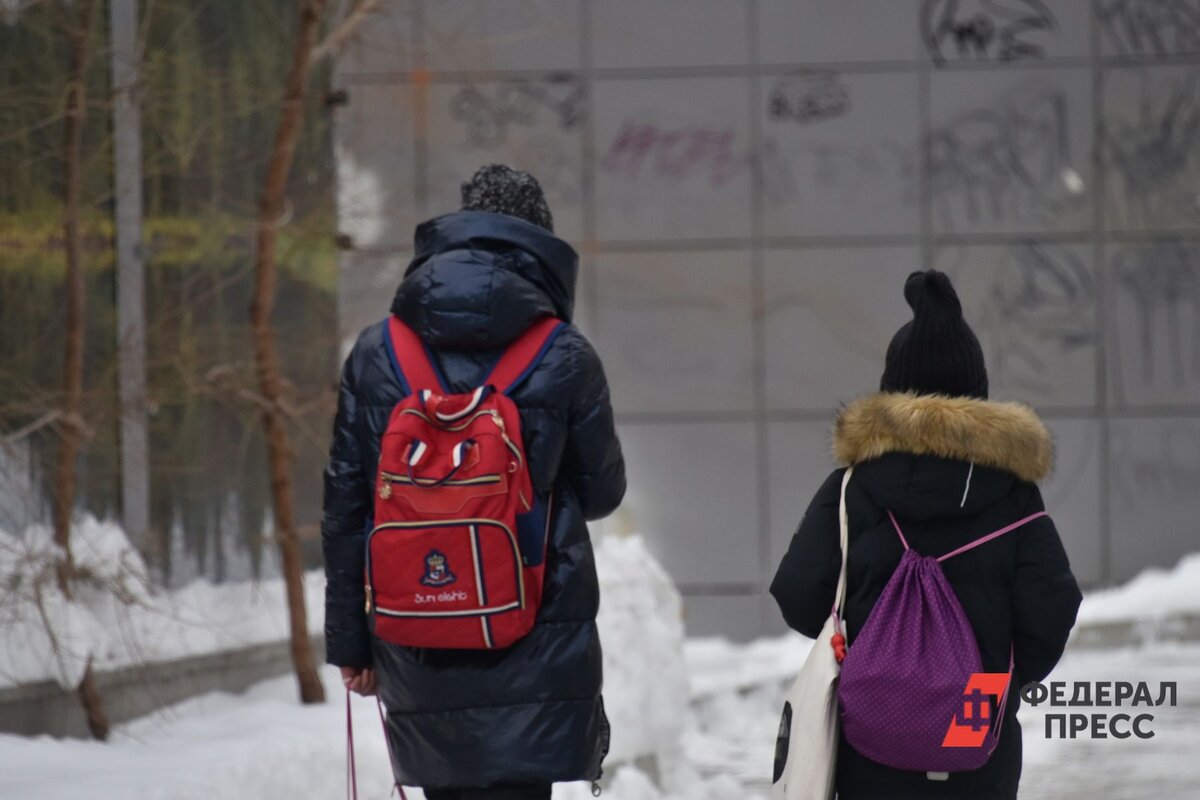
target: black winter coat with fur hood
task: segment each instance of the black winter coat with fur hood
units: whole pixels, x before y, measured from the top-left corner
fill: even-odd
[[[846,493],[849,522],[848,588],[844,617],[850,647],[900,560],[903,549],[886,511],[895,513],[912,548],[925,555],[941,555],[1044,508],[1036,482],[1049,474],[1052,458],[1051,437],[1034,412],[1021,404],[883,392],[853,403],[840,413],[835,428],[834,451],[839,463],[856,468]],[[861,755],[843,739],[839,750],[837,782],[840,800],[932,798],[1015,799],[1021,770],[1021,728],[1015,717],[1022,684],[1044,679],[1060,659],[1082,598],[1054,523],[1047,516],[942,564],[976,636],[985,672],[1006,672],[1011,646],[1016,668],[1000,743],[987,764],[978,770],[952,774],[948,781],[930,781],[925,774],[892,769]],[[843,468],[838,470],[820,488],[801,522],[770,588],[789,626],[807,636],[817,636],[832,606],[840,565],[838,509]]]

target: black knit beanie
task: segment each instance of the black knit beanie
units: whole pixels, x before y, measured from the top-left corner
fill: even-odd
[[[981,345],[964,318],[960,301],[947,275],[932,270],[912,273],[905,282],[904,294],[915,316],[896,333],[888,347],[885,370],[881,382],[881,390],[891,392],[913,392],[919,394],[938,394],[986,399],[988,395],[988,379]]]
[[[503,214],[520,218],[553,233],[553,219],[540,184],[531,174],[499,164],[492,164],[481,167],[470,180],[461,185],[462,210],[472,210]]]

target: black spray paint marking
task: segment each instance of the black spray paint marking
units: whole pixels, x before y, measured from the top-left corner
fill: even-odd
[[[1136,351],[1141,368],[1137,377],[1126,378],[1147,384],[1166,384],[1180,388],[1200,379],[1200,244],[1185,242],[1161,242],[1147,245],[1131,246],[1117,253],[1112,262],[1117,286],[1134,307],[1137,334]],[[1157,368],[1165,357],[1168,374],[1161,375]]]
[[[493,149],[506,143],[511,127],[532,127],[539,111],[547,111],[552,114],[558,126],[565,130],[575,129],[583,121],[586,90],[584,84],[571,74],[555,73],[539,79],[522,79],[503,82],[490,93],[477,86],[466,86],[454,94],[449,101],[449,110],[452,118],[464,124],[469,145],[481,149]]]
[[[767,101],[767,112],[770,120],[776,122],[793,122],[804,124],[842,116],[849,112],[851,105],[849,90],[842,82],[838,73],[831,70],[800,70],[776,80],[769,93]]]
[[[1200,481],[1200,426],[1191,421],[1174,421],[1164,425],[1153,437],[1124,428],[1114,429],[1111,447],[1111,456],[1113,488],[1122,501],[1136,507],[1151,506],[1161,501],[1192,501]]]
[[[1099,4],[1097,17],[1103,37],[1117,55],[1164,57],[1175,55],[1200,53],[1200,0],[1106,0]]]
[[[1044,46],[1036,39],[1059,31],[1058,23],[1047,3],[1037,0],[979,0],[973,13],[964,9],[961,0],[925,0],[921,12],[922,33],[927,51],[936,64],[943,64],[950,60],[987,60],[1004,62],[1044,57]]]
[[[1022,93],[992,107],[971,109],[932,131],[927,145],[930,159],[929,177],[935,212],[947,228],[960,214],[972,223],[987,220],[1023,219],[1038,215],[1053,217],[1086,202],[1071,153],[1066,92],[1058,88]]]
[[[1052,396],[1056,386],[1061,386],[1061,377],[1051,356],[1068,356],[1080,350],[1093,348],[1096,340],[1096,288],[1093,276],[1077,251],[1071,248],[1031,241],[1008,249],[983,302],[979,304],[975,324],[988,342],[989,368],[1008,389],[1032,392],[1044,397]]]
[[[1200,69],[1154,88],[1151,75],[1142,75],[1136,118],[1128,120],[1111,113],[1106,119],[1101,134],[1101,151],[1105,166],[1114,179],[1109,196],[1122,205],[1123,217],[1126,223],[1151,226],[1188,219],[1200,224],[1200,144]]]
[[[766,202],[773,207],[782,207],[801,199],[801,186],[810,191],[817,190],[824,202],[861,203],[864,193],[878,193],[883,186],[896,185],[895,200],[906,205],[918,202],[918,158],[916,145],[910,143],[905,146],[888,138],[856,145],[828,142],[788,144],[768,135],[764,139],[762,154],[763,186]]]

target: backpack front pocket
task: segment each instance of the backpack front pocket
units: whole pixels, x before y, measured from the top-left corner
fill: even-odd
[[[519,546],[512,529],[496,520],[474,518],[427,522],[388,522],[375,527],[367,537],[366,582],[367,607],[375,634],[384,640],[413,647],[474,648],[499,646],[493,631],[493,618],[525,609],[526,600]]]
[[[438,481],[428,478],[416,477],[380,470],[377,494],[379,504],[394,506],[405,504],[418,514],[430,515],[459,514],[488,510],[479,508],[483,504],[504,497],[508,492],[508,482],[506,476],[501,474],[488,474]],[[405,516],[401,512],[393,511],[389,516]]]

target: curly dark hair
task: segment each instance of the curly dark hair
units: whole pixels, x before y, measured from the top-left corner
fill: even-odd
[[[489,164],[478,169],[471,179],[461,185],[462,209],[484,211],[503,214],[519,218],[553,232],[553,218],[538,180],[528,173],[500,164]]]

